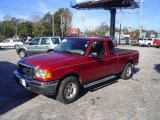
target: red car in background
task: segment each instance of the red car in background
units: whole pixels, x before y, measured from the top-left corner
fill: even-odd
[[[156,47],[160,47],[160,38],[155,38],[153,42],[153,45]]]

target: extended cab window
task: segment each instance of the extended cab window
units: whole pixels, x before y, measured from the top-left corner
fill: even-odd
[[[42,38],[41,41],[41,45],[49,45],[50,43],[50,42],[49,38]]]
[[[92,47],[90,53],[96,53],[100,56],[104,56],[105,54],[104,44],[103,41],[99,41],[97,42],[93,42]]]
[[[107,41],[108,47],[110,54],[114,54],[115,52],[114,46],[112,41]]]
[[[33,39],[31,43],[31,45],[39,45],[39,43],[40,39]]]

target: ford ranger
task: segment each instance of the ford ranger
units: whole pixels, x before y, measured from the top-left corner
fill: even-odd
[[[68,37],[61,42],[54,50],[53,52],[32,56],[21,59],[18,63],[18,69],[14,72],[15,80],[22,86],[30,91],[41,94],[46,95],[55,95],[58,100],[63,103],[67,104],[72,102],[78,97],[78,93],[82,90],[79,88],[86,88],[116,77],[119,76],[123,79],[129,79],[132,77],[133,71],[134,66],[138,64],[139,56],[139,52],[134,50],[120,49],[114,47],[112,40],[108,38],[92,37]]]

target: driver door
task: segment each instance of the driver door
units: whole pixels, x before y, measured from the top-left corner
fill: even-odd
[[[40,38],[35,38],[37,39],[33,39],[31,43],[27,46],[28,54],[28,55],[32,55],[40,53],[39,52],[39,51],[38,47],[40,42]]]
[[[109,64],[107,58],[107,54],[106,49],[104,43],[104,41],[95,41],[94,43],[93,41],[92,47],[91,47],[89,56],[87,60],[86,70],[87,78],[87,83],[91,82],[98,79],[102,78],[108,75],[109,75],[109,69],[108,71]],[[98,57],[96,58],[91,57],[90,53],[91,54],[92,53],[97,53]]]

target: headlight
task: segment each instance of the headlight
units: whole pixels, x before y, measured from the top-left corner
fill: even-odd
[[[39,78],[48,79],[52,78],[52,76],[51,72],[44,70],[36,69],[35,72],[35,76]]]

